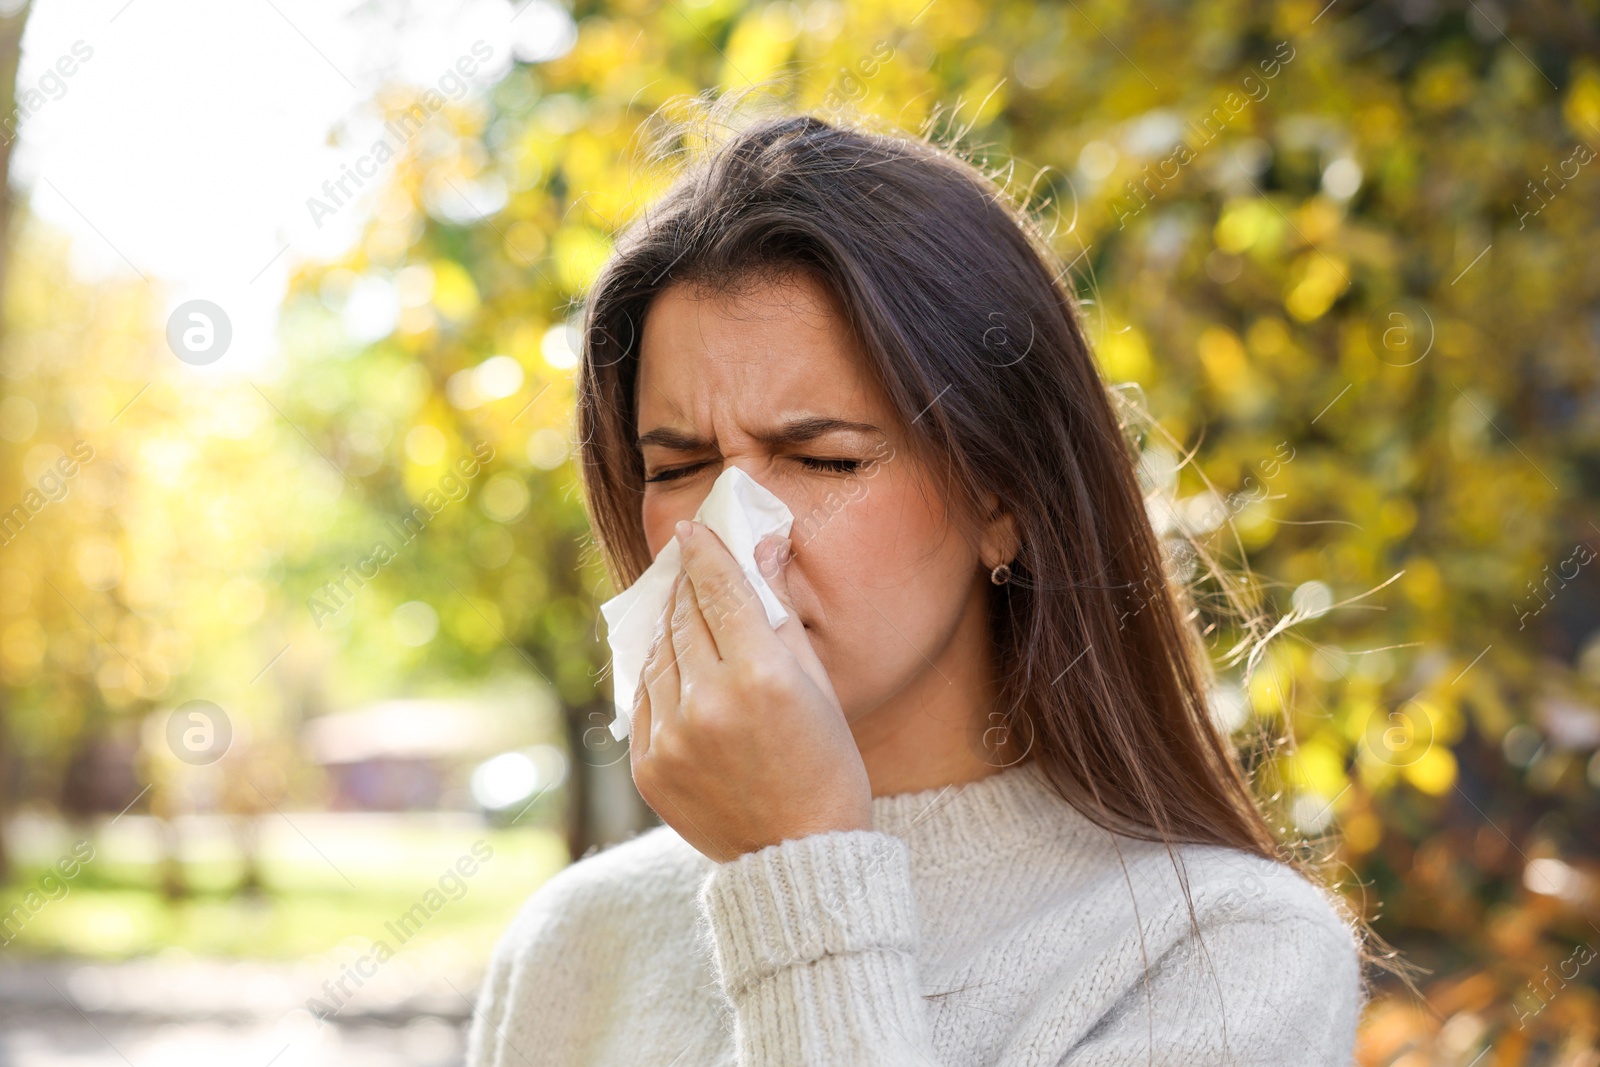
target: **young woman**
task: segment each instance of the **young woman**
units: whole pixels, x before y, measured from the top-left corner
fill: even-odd
[[[469,1038],[472,1065],[899,1065],[1348,1064],[1364,995],[1361,934],[1328,891],[1285,861],[1208,709],[1209,661],[1149,521],[1129,450],[1055,261],[1019,213],[976,168],[927,142],[837,127],[811,117],[767,117],[712,144],[622,239],[589,297],[578,411],[587,497],[596,533],[620,589],[676,536],[685,562],[634,704],[631,762],[637,788],[666,825],[573,864],[534,894],[495,953]],[[788,541],[767,540],[758,558],[791,618],[774,631],[715,532],[689,520],[720,473],[735,465],[785,501],[797,519]]]

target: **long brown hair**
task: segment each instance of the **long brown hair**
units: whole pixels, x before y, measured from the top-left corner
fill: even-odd
[[[644,317],[654,297],[679,282],[730,291],[757,279],[805,270],[825,284],[856,333],[912,447],[939,474],[968,522],[990,492],[1014,518],[1021,543],[1009,583],[995,588],[991,610],[1006,732],[1023,740],[1061,794],[1104,827],[1142,838],[1223,845],[1278,859],[1275,840],[1209,711],[1210,664],[1152,529],[1128,444],[1052,253],[1028,220],[977,167],[925,141],[847,128],[804,115],[749,120],[694,156],[662,198],[625,232],[589,294],[578,388],[578,429],[587,503],[600,547],[618,587],[631,583],[651,562],[639,514],[644,468],[636,444],[634,385]]]

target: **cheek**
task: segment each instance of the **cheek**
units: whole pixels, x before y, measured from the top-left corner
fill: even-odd
[[[863,594],[887,594],[897,599],[919,599],[946,582],[952,569],[963,568],[970,550],[950,522],[942,502],[903,472],[883,472],[834,491],[832,501],[822,501],[803,521],[797,513],[800,549],[831,586],[851,590],[852,584]]]
[[[816,628],[813,637],[843,703],[871,704],[871,689],[895,690],[909,672],[922,669],[953,631],[964,610],[977,557],[946,517],[942,506],[912,485],[867,479],[867,490],[827,517],[813,513],[800,536],[789,583],[799,609]]]
[[[699,504],[699,498],[682,497],[677,500],[666,494],[654,496],[647,494],[642,507],[642,519],[643,529],[652,559],[657,555],[673,536],[677,522],[693,518]]]

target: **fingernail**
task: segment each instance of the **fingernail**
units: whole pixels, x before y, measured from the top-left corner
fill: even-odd
[[[693,528],[693,523],[687,520],[680,520],[675,527],[675,534],[681,545],[686,542]]]

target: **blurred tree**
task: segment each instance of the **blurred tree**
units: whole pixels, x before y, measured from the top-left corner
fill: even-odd
[[[302,267],[283,310],[282,362],[248,388],[158,375],[145,295],[108,286],[91,298],[64,278],[63,255],[38,233],[8,287],[4,425],[17,454],[2,489],[15,501],[54,458],[35,437],[94,445],[70,507],[48,509],[0,553],[0,664],[28,796],[57,791],[77,740],[97,722],[126,727],[193,695],[218,700],[258,735],[291,740],[302,717],[376,696],[524,676],[560,702],[571,765],[568,836],[574,856],[643,822],[610,720],[595,605],[611,591],[589,544],[572,462],[573,317],[616,232],[659,192],[667,174],[640,151],[657,110],[680,116],[702,90],[768,84],[785,104],[955,139],[1035,213],[1080,296],[1100,362],[1128,404],[1153,516],[1200,595],[1201,621],[1226,672],[1217,714],[1236,734],[1289,846],[1338,826],[1331,866],[1382,934],[1435,973],[1426,1010],[1392,999],[1374,1007],[1364,1062],[1469,1062],[1490,1042],[1510,1064],[1593,1043],[1598,1019],[1592,967],[1554,991],[1547,980],[1595,930],[1600,817],[1600,513],[1600,288],[1591,253],[1600,219],[1600,55],[1593,6],[1227,1],[1198,4],[772,3],[577,3],[572,47],[512,71],[486,95],[447,104],[397,150],[358,243],[339,261]],[[1193,541],[1277,631],[1259,646],[1182,544]],[[262,794],[314,797],[316,784],[287,759]],[[398,117],[426,95],[395,87],[379,103]],[[156,758],[157,799],[187,780]]]
[[[565,381],[517,417],[550,374],[550,333],[581,297],[616,233],[660,187],[664,175],[638,152],[651,113],[682,114],[685,93],[769,83],[786,103],[831,114],[864,114],[960,143],[1035,211],[1073,273],[1106,371],[1156,419],[1142,440],[1153,513],[1171,538],[1192,538],[1238,573],[1252,605],[1287,624],[1261,647],[1224,611],[1216,581],[1195,573],[1207,629],[1241,699],[1218,698],[1242,741],[1287,730],[1298,740],[1259,761],[1256,782],[1291,844],[1338,821],[1345,832],[1334,862],[1392,906],[1379,923],[1420,961],[1454,971],[1497,957],[1495,945],[1460,933],[1486,928],[1495,909],[1542,899],[1516,864],[1484,867],[1478,892],[1439,911],[1440,890],[1416,887],[1418,847],[1432,838],[1461,865],[1486,831],[1579,862],[1593,885],[1595,784],[1582,755],[1596,746],[1596,602],[1579,543],[1596,544],[1581,509],[1596,497],[1596,278],[1588,267],[1598,212],[1591,148],[1600,125],[1594,22],[1572,11],[1378,2],[1353,12],[1311,3],[1216,3],[1187,7],[941,3],[577,6],[577,44],[557,59],[516,68],[481,105],[454,111],[447,132],[404,156],[392,200],[332,284],[334,295],[381,283],[400,293],[396,326],[354,361],[369,364],[403,351],[426,369],[436,403],[411,424],[439,427],[456,450],[482,435],[506,458],[538,453],[547,425],[566,425]],[[584,666],[563,697],[583,710],[599,657],[586,621],[557,645],[512,583],[475,578],[460,554],[428,562],[482,606],[549,676],[572,654]],[[512,525],[516,558],[541,571],[540,554],[584,536],[569,482],[524,468],[529,508]],[[460,382],[493,379],[501,354],[518,362],[525,391],[485,403]],[[1580,913],[1558,908],[1540,920],[1549,952],[1581,934]],[[580,620],[601,590],[565,585]],[[329,274],[307,273],[302,289],[329,296]]]
[[[0,137],[0,294],[5,294],[11,250],[13,195],[10,185],[11,162],[18,108],[16,89],[22,39],[31,7],[31,0],[24,0],[0,15],[0,114],[6,117],[5,136]],[[11,740],[9,694],[0,686],[0,885],[8,880],[11,868],[6,828],[15,786],[13,771],[17,761]],[[0,330],[0,344],[4,343],[4,332]]]

